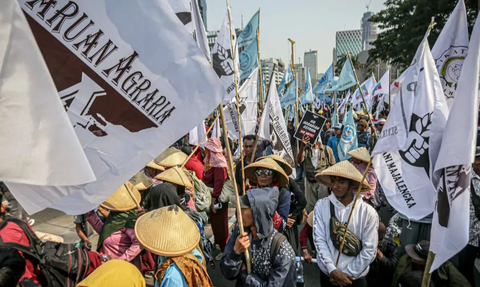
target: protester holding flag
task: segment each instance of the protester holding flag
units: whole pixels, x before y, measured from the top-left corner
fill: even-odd
[[[340,141],[341,135],[342,137],[343,128],[342,124],[338,124],[338,125],[334,127],[335,136],[330,137],[330,138],[327,143],[327,146],[331,148],[332,151],[335,158],[335,160],[337,163],[341,161],[340,160],[338,154],[338,146]]]

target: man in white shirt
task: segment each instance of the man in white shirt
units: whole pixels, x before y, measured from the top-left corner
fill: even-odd
[[[375,209],[361,200],[357,200],[348,229],[350,234],[356,236],[360,242],[358,248],[351,248],[351,244],[345,244],[337,266],[336,263],[339,252],[338,225],[334,229],[330,226],[333,211],[337,220],[345,226],[353,206],[356,193],[359,184],[362,180],[362,175],[349,161],[343,161],[317,174],[317,180],[328,181],[324,178],[330,176],[332,194],[326,198],[320,200],[316,203],[314,211],[313,234],[317,255],[318,264],[321,270],[321,287],[336,286],[349,286],[362,287],[367,286],[366,277],[370,265],[376,256],[378,241],[378,232],[379,218]],[[362,191],[369,191],[370,185],[364,180]],[[351,256],[345,254],[347,248]],[[335,245],[332,241],[332,237],[336,240]]]

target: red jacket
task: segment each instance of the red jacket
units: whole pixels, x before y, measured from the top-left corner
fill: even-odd
[[[200,162],[196,156],[192,156],[185,165],[185,168],[188,170],[195,172],[197,178],[201,180],[203,180],[204,167],[202,163]]]

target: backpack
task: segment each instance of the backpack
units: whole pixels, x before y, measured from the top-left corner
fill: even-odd
[[[191,171],[186,171],[190,174],[194,184],[195,194],[195,208],[196,208],[198,212],[207,211],[210,207],[212,198],[210,190],[201,180],[197,178],[195,173]]]
[[[473,181],[471,181],[471,191],[470,189],[471,195],[472,204],[474,207],[474,211],[477,218],[478,219],[480,220],[480,198],[476,193],[473,185]]]
[[[278,232],[279,233],[276,233],[272,241],[270,251],[270,260],[272,267],[275,259],[275,258],[279,252],[282,243],[288,239],[282,234]]]
[[[12,218],[0,224],[0,230],[6,226],[7,222],[11,222],[17,225],[23,230],[30,242],[30,246],[20,244],[11,242],[3,242],[0,235],[0,245],[13,248],[30,258],[37,263],[41,273],[39,278],[41,286],[56,287],[74,287],[86,277],[89,270],[90,260],[88,252],[83,246],[77,247],[73,244],[58,243],[49,241],[45,242],[41,241],[33,232],[29,227],[27,223],[21,220]]]

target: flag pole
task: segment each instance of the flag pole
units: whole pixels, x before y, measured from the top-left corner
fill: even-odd
[[[263,110],[264,104],[264,96],[266,95],[263,95],[263,81],[261,65],[261,61],[260,42],[260,6],[258,10],[259,15],[258,16],[258,20],[257,39],[258,62],[259,76],[259,80],[260,86],[259,84],[260,90],[260,103],[259,107],[262,111]]]
[[[390,89],[391,74],[389,71],[389,75],[388,88],[389,104],[389,109],[388,109],[390,113],[391,108],[391,104]]]
[[[362,99],[364,105],[370,121],[372,120],[370,117],[370,112],[366,103],[362,89],[358,80],[358,76],[357,76],[355,68],[352,63],[349,51],[347,54],[347,55],[351,65],[356,81],[359,91],[361,95]],[[378,140],[378,136],[375,129],[373,129],[374,133],[374,135]]]
[[[297,86],[294,68],[294,47],[295,41],[294,41],[290,38],[288,38],[288,40],[291,44],[291,45],[292,50],[291,57],[292,77],[295,82],[296,86],[295,87],[295,92],[297,92]],[[298,126],[298,107],[297,103],[298,99],[296,99],[295,101],[294,108],[293,106],[294,110],[295,126]],[[298,154],[299,150],[299,142],[300,141],[296,140],[296,151]],[[288,113],[287,116],[288,118]]]
[[[209,128],[204,135],[197,146],[195,148],[183,163],[181,166],[181,168],[183,168],[191,157],[194,155],[199,148],[201,143],[205,140],[208,134],[213,128],[214,127],[216,122],[220,116],[220,113],[215,119],[214,124],[211,126]]]
[[[360,194],[361,190],[363,186],[363,183],[365,179],[372,162],[371,158],[367,165],[366,169],[362,177],[362,181],[361,181],[357,191],[357,193],[354,200],[351,211],[350,211],[348,219],[345,228],[345,233],[343,237],[342,236],[342,241],[339,250],[339,254],[338,254],[335,266],[338,266],[338,263],[344,247],[346,235],[347,235],[348,229],[351,219],[355,206]]]
[[[245,178],[244,167],[245,169],[244,162],[244,154],[243,145],[241,116],[239,106],[240,105],[238,89],[237,72],[236,58],[235,47],[233,41],[233,36],[235,32],[232,29],[232,20],[230,8],[228,0],[226,0],[227,4],[227,8],[229,19],[230,37],[231,41],[232,55],[233,63],[234,79],[235,89],[236,105],[238,120],[239,145],[240,153],[240,159],[242,171],[242,195],[246,194],[245,193]]]
[[[234,189],[235,203],[237,214],[237,221],[239,226],[239,230],[242,232],[244,229],[243,220],[241,214],[241,209],[240,205],[238,187],[236,183],[235,173],[234,168],[233,162],[233,158],[229,142],[227,126],[226,126],[223,103],[220,103],[219,107],[222,125],[223,135],[225,144],[227,151],[228,164],[229,168],[229,172],[233,185]],[[250,250],[246,249],[244,254],[245,256],[247,271],[249,275],[251,272],[251,263],[250,258],[249,251]]]
[[[430,271],[432,265],[435,258],[435,254],[431,251],[429,251],[426,263],[421,287],[428,287],[430,286],[431,274],[429,271]]]

